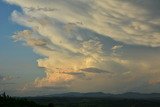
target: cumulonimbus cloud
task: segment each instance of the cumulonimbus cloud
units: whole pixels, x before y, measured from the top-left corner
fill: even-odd
[[[68,84],[74,87],[77,89],[76,83],[72,83],[73,79],[82,84],[86,86],[88,85],[83,82],[85,81],[89,81],[88,84],[93,80],[94,83],[106,88],[103,81],[112,81],[113,84],[119,80],[122,74],[123,79],[130,79],[130,81],[136,80],[136,73],[131,79],[124,76],[136,67],[140,68],[137,70],[145,70],[144,62],[140,65],[144,66],[142,69],[139,65],[134,64],[134,61],[126,60],[125,58],[118,56],[113,56],[105,50],[106,42],[100,38],[111,38],[114,42],[118,41],[125,45],[140,45],[148,47],[160,47],[160,15],[158,10],[160,9],[160,4],[159,0],[135,0],[131,1],[125,0],[24,0],[4,0],[9,3],[17,5],[21,7],[23,12],[14,11],[12,14],[12,20],[21,25],[28,27],[31,30],[26,30],[18,32],[13,36],[15,40],[19,40],[23,41],[34,49],[36,53],[41,54],[47,58],[37,60],[39,67],[44,68],[47,77],[41,78],[37,78],[35,82],[37,87],[46,87],[54,85],[60,86]],[[123,45],[116,45],[112,47],[109,51],[123,48]],[[111,78],[110,77],[108,71],[113,72]],[[108,86],[113,87],[111,83],[107,82]],[[88,90],[91,88],[89,87],[85,89]],[[86,77],[91,79],[83,79]],[[122,71],[127,72],[127,73],[120,72]],[[104,74],[102,72],[108,72]],[[131,67],[132,63],[134,66]],[[78,77],[79,81],[77,81]],[[82,72],[79,71],[86,71]]]

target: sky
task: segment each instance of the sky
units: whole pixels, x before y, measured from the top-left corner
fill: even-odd
[[[0,3],[0,81],[0,90],[1,92],[5,91],[11,95],[18,96],[33,96],[69,92],[94,92],[117,93],[131,92],[152,93],[160,93],[160,56],[160,1],[158,0],[25,0],[1,0]]]

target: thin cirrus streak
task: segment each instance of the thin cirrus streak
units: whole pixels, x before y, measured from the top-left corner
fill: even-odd
[[[89,90],[94,89],[97,85],[104,90],[108,87],[116,87],[112,84],[128,84],[131,82],[133,86],[137,86],[135,81],[140,80],[146,84],[150,84],[147,79],[154,81],[152,77],[147,77],[153,73],[147,70],[155,67],[148,62],[150,59],[141,58],[138,65],[134,62],[138,61],[133,58],[124,58],[123,53],[119,53],[122,48],[124,48],[123,45],[131,45],[142,46],[152,48],[160,47],[160,18],[159,11],[154,11],[160,9],[158,4],[160,4],[159,0],[131,0],[133,1],[125,0],[25,0],[5,0],[6,2],[20,6],[24,12],[13,11],[12,16],[12,20],[19,24],[30,28],[30,30],[19,31],[12,37],[17,41],[24,41],[27,45],[32,47],[35,52],[46,57],[46,58],[37,60],[38,66],[44,68],[46,76],[42,78],[36,78],[35,83],[36,87],[46,87],[55,85],[60,86],[67,85],[71,89],[77,89],[84,90],[75,84],[78,83],[87,87],[87,84],[94,83],[92,87],[85,88]],[[106,47],[106,38],[108,38],[115,42],[120,44],[110,47],[111,53],[108,53]],[[127,90],[133,87],[129,85],[126,89]],[[116,90],[116,88],[106,89],[109,90]],[[153,74],[158,72],[156,68]],[[138,83],[138,87],[142,86]],[[85,73],[81,70],[87,71]],[[116,85],[121,87],[123,89],[120,85]]]

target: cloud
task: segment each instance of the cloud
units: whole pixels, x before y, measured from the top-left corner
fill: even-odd
[[[67,74],[79,77],[80,78],[84,78],[86,76],[85,73],[79,72],[68,72],[64,73]]]
[[[12,76],[4,76],[0,75],[0,86],[3,86],[3,88],[1,87],[0,89],[2,89],[6,86],[11,85],[15,85],[16,84],[13,80],[16,78]],[[18,77],[17,76],[17,78],[18,78]]]
[[[0,80],[3,80],[4,77],[0,75]]]
[[[9,85],[15,85],[17,83],[13,82],[8,82],[6,83],[0,83],[0,85],[4,85],[2,86]]]
[[[120,45],[116,45],[112,47],[112,50],[116,50],[122,48],[124,46]]]
[[[13,38],[15,41],[26,41],[27,45],[34,46],[45,46],[46,44],[44,40],[40,39],[37,38],[33,36],[34,34],[34,32],[32,32],[29,30],[25,30],[20,32],[15,33],[15,37],[14,35]]]
[[[156,1],[142,0],[129,1],[123,0],[117,0],[109,1],[103,0],[99,1],[93,0],[78,0],[74,1],[70,0],[64,1],[48,0],[44,3],[43,1],[30,0],[23,2],[25,1],[19,0],[6,0],[6,2],[18,5],[22,7],[25,15],[26,17],[20,13],[14,12],[13,15],[15,21],[17,20],[16,17],[23,17],[24,19],[21,19],[17,22],[28,27],[34,27],[38,26],[34,24],[27,25],[31,22],[23,21],[27,17],[31,20],[29,21],[34,22],[34,18],[36,19],[44,16],[45,17],[49,17],[53,19],[57,20],[65,24],[69,23],[73,23],[77,26],[85,28],[90,29],[103,35],[104,36],[108,36],[118,41],[120,41],[128,44],[143,45],[156,47],[160,45],[159,41],[159,37],[158,35],[160,34],[159,30],[160,26],[159,19],[160,17],[158,12],[155,11],[159,10],[159,1],[155,0]],[[82,24],[78,24],[77,22],[84,23]],[[52,11],[56,9],[58,11]],[[139,10],[137,13],[137,9]],[[62,17],[62,15],[64,16],[66,17]],[[42,23],[44,22],[43,20]]]
[[[22,41],[27,45],[33,48],[36,53],[46,57],[37,60],[38,67],[43,68],[46,75],[41,78],[36,78],[32,86],[38,88],[46,87],[67,86],[69,90],[89,91],[104,90],[107,92],[121,92],[133,89],[135,87],[140,87],[144,83],[148,85],[149,81],[154,78],[154,76],[150,77],[147,75],[153,75],[153,71],[149,72],[154,67],[154,72],[158,72],[158,64],[157,60],[159,55],[155,55],[155,51],[158,53],[156,49],[159,49],[160,43],[160,34],[159,27],[160,29],[159,0],[136,0],[132,1],[126,0],[44,0],[4,0],[8,3],[20,6],[22,8],[22,12],[14,11],[11,16],[13,21],[30,29],[21,31],[15,33],[13,37],[15,41]],[[154,55],[155,59],[155,65],[149,63],[152,59]],[[141,52],[140,50],[147,51],[148,52]],[[148,56],[152,57],[150,60]],[[121,50],[121,52],[116,50]],[[141,82],[137,81],[141,80]]]
[[[111,48],[111,49],[113,53],[114,56],[117,56],[118,55],[117,52],[118,51],[122,48],[123,48],[123,45],[116,45]]]
[[[82,71],[92,73],[110,73],[107,71],[96,68],[90,67],[91,68],[85,68],[80,70]]]
[[[0,75],[0,81],[9,81],[14,79],[14,77],[10,76],[4,76]]]

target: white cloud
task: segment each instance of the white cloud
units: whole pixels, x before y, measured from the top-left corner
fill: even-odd
[[[120,45],[116,45],[112,47],[112,50],[116,50],[122,48],[124,46]]]

